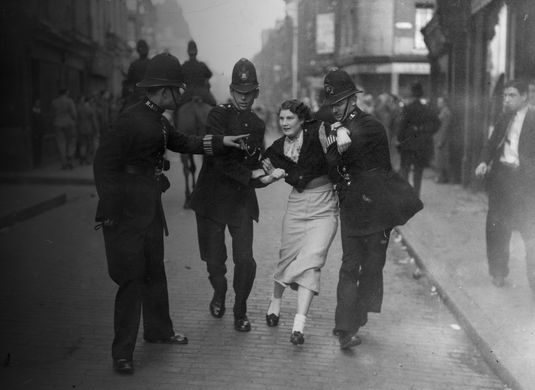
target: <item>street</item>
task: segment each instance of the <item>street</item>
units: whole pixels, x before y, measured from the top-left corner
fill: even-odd
[[[255,258],[258,266],[256,280],[247,306],[253,330],[246,334],[235,332],[231,310],[221,319],[212,318],[208,310],[211,292],[204,264],[199,259],[195,218],[193,211],[182,209],[184,197],[180,163],[174,162],[169,176],[173,185],[163,197],[170,234],[166,239],[166,264],[172,317],[176,330],[189,336],[189,346],[144,345],[140,329],[134,360],[136,371],[130,378],[118,375],[112,370],[110,351],[113,327],[113,304],[115,286],[107,274],[101,231],[95,231],[93,219],[97,200],[94,186],[69,187],[68,191],[74,192],[65,205],[1,231],[2,261],[0,275],[0,355],[3,366],[0,372],[0,388],[5,389],[355,389],[434,389],[504,389],[502,382],[495,376],[425,277],[413,278],[415,267],[400,243],[391,240],[385,273],[385,296],[382,314],[371,314],[368,324],[361,330],[362,344],[347,352],[340,350],[337,339],[332,334],[336,301],[336,287],[341,250],[339,233],[335,239],[322,275],[322,291],[314,300],[305,330],[305,345],[297,348],[289,342],[296,300],[295,292],[288,290],[284,296],[280,323],[277,328],[267,328],[264,318],[272,288],[271,276],[277,259],[282,217],[290,187],[284,183],[278,183],[257,191],[261,212],[260,221],[255,227]],[[232,308],[234,294],[229,290],[226,307]],[[229,253],[229,280],[232,280],[232,261]]]

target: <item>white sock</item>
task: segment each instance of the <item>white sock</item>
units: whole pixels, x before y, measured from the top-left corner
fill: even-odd
[[[292,332],[297,331],[303,333],[304,333],[304,328],[306,320],[306,315],[296,314],[294,318],[294,320]]]
[[[271,300],[267,313],[268,315],[270,314],[274,314],[278,316],[279,317],[282,298],[278,298],[272,297]]]

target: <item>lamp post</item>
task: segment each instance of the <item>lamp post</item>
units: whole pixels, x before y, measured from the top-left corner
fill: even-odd
[[[292,19],[292,52],[291,56],[292,82],[292,97],[297,98],[298,93],[299,89],[298,72],[298,16],[299,0],[285,0],[286,4],[286,12],[288,16]]]

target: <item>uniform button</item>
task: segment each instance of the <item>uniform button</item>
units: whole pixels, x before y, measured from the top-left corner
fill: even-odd
[[[245,123],[244,126],[247,127],[248,127],[248,123]]]
[[[299,179],[303,179],[303,176],[299,176]]]

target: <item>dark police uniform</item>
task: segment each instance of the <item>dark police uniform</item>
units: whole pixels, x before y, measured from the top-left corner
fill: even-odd
[[[223,104],[212,109],[207,120],[207,133],[215,135],[232,135],[249,134],[247,142],[247,150],[231,150],[226,155],[205,157],[191,200],[191,208],[196,212],[201,259],[206,262],[211,284],[218,299],[223,302],[227,290],[226,269],[225,262],[227,258],[225,243],[225,226],[229,229],[232,239],[233,259],[235,264],[233,286],[236,295],[234,313],[236,318],[243,318],[247,312],[246,301],[252,288],[256,272],[256,265],[252,252],[253,236],[253,220],[258,221],[259,209],[254,187],[262,186],[257,179],[251,179],[251,170],[262,168],[260,161],[266,124],[252,111],[239,111],[231,104]]]
[[[209,80],[212,76],[212,73],[205,63],[197,60],[194,57],[184,62],[182,68],[184,75],[187,88],[181,100],[182,103],[189,101],[198,95],[205,103],[215,106],[216,104],[215,99],[210,92],[209,85]]]
[[[392,170],[386,129],[377,119],[355,107],[341,123],[350,132],[351,145],[341,156],[338,152],[336,142],[336,129],[330,135],[327,159],[330,166],[329,173],[338,190],[340,206],[341,232],[343,255],[337,290],[337,304],[335,316],[335,332],[353,334],[366,323],[368,312],[380,312],[383,296],[383,272],[390,232],[393,227],[403,224],[423,207],[411,186]],[[327,95],[348,97],[357,92],[348,75],[342,71],[334,71],[325,78]]]
[[[101,222],[109,219],[115,221],[114,225],[103,227],[109,275],[119,286],[115,303],[115,336],[112,347],[112,359],[132,359],[141,315],[143,312],[144,338],[149,341],[163,340],[175,335],[169,313],[167,283],[163,260],[164,256],[163,233],[165,222],[161,200],[161,194],[168,184],[161,172],[163,156],[166,147],[176,152],[213,154],[224,150],[222,137],[208,135],[204,137],[188,136],[174,131],[162,115],[164,110],[146,99],[125,110],[117,120],[114,131],[103,141],[96,154],[94,164],[94,174],[99,200],[96,221]]]

